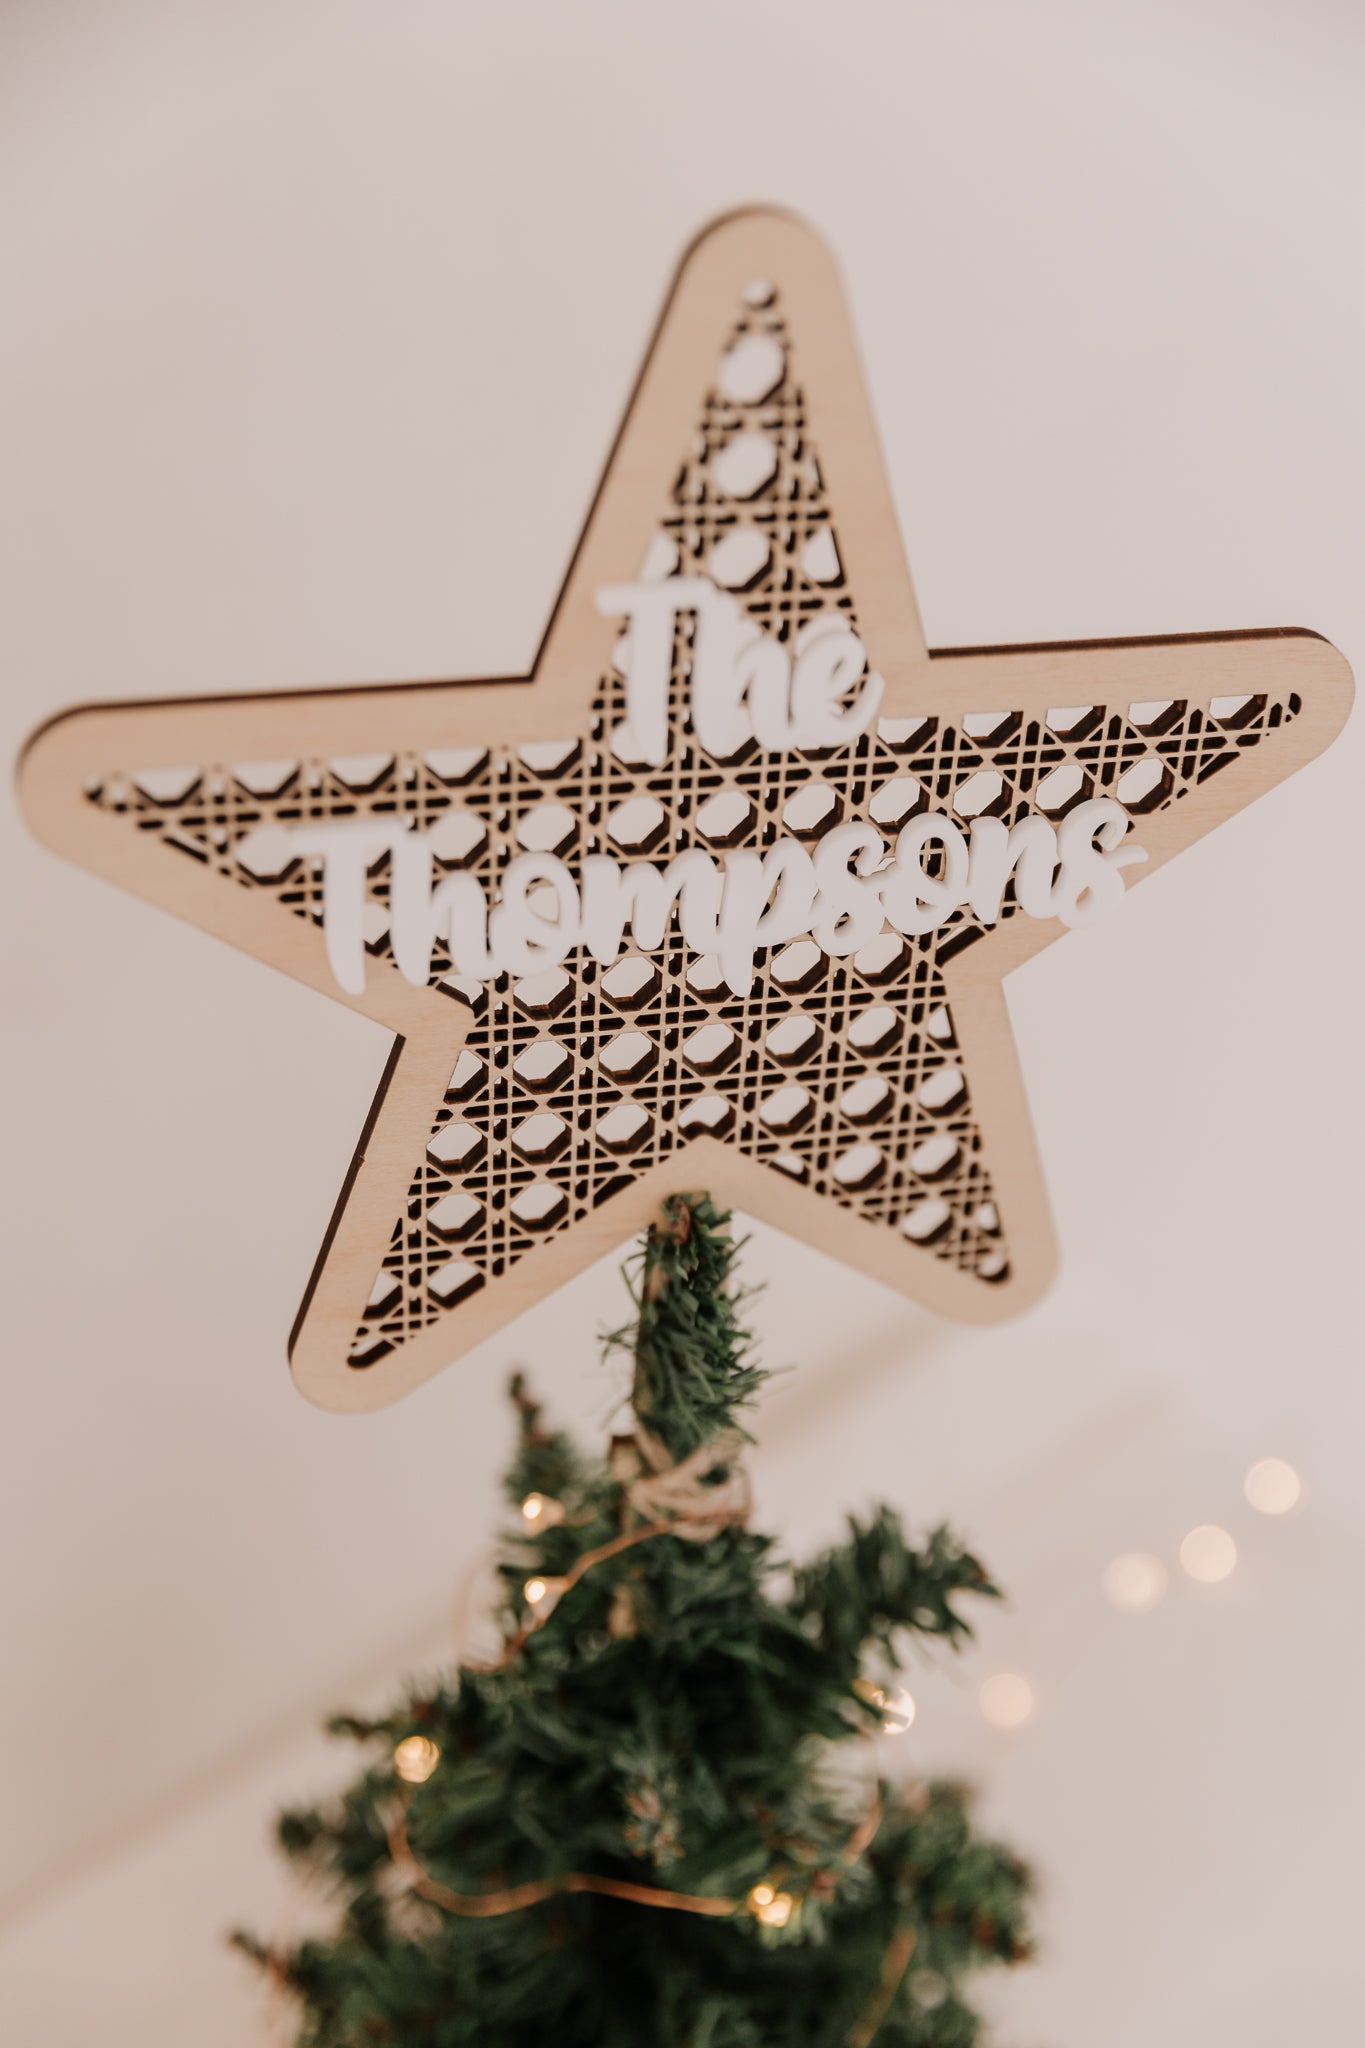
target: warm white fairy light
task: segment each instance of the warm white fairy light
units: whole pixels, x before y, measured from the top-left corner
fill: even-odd
[[[441,1753],[437,1744],[426,1736],[414,1734],[396,1744],[393,1754],[393,1767],[398,1777],[410,1784],[421,1784],[431,1777],[440,1760]]]
[[[1235,1541],[1228,1531],[1217,1525],[1206,1524],[1193,1527],[1183,1539],[1180,1548],[1180,1561],[1187,1574],[1200,1583],[1213,1584],[1227,1579],[1236,1567],[1237,1551]]]
[[[1290,1512],[1300,1501],[1302,1494],[1302,1481],[1294,1467],[1286,1461],[1277,1457],[1266,1457],[1255,1462],[1244,1476],[1244,1496],[1254,1509],[1265,1515],[1278,1516]]]
[[[917,1708],[913,1696],[905,1688],[895,1688],[885,1695],[883,1702],[883,1728],[886,1733],[893,1736],[903,1734],[911,1728],[916,1718]]]
[[[1131,1613],[1147,1612],[1159,1604],[1168,1589],[1168,1573],[1160,1558],[1145,1552],[1126,1552],[1114,1558],[1102,1574],[1103,1594],[1116,1609]]]
[[[863,1701],[880,1712],[882,1716],[882,1731],[890,1736],[906,1733],[915,1721],[917,1709],[913,1696],[905,1688],[894,1688],[889,1691],[869,1679],[861,1678],[854,1681],[854,1690]]]
[[[768,1884],[762,1883],[754,1886],[747,1895],[746,1902],[749,1909],[762,1925],[778,1928],[786,1926],[790,1919],[796,1902],[791,1894],[778,1891]]]
[[[528,1528],[537,1529],[557,1526],[564,1520],[565,1512],[562,1502],[534,1491],[526,1496],[521,1505],[521,1515]]]
[[[550,1590],[546,1581],[538,1577],[531,1577],[524,1584],[523,1593],[526,1603],[533,1608],[542,1604],[548,1596]]]
[[[1032,1718],[1036,1703],[1033,1687],[1025,1677],[1015,1672],[999,1672],[987,1678],[981,1686],[978,1697],[982,1715],[992,1726],[1004,1730],[1012,1730],[1023,1726]]]

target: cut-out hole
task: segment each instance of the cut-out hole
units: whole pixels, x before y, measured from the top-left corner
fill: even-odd
[[[1184,702],[1177,700],[1144,700],[1128,705],[1128,718],[1134,729],[1147,736],[1157,736],[1165,733],[1178,722],[1184,711]]]
[[[386,1337],[377,1332],[368,1335],[348,1355],[347,1364],[351,1369],[364,1370],[372,1366],[391,1353],[394,1347]]]
[[[427,1284],[429,1292],[446,1308],[453,1307],[482,1285],[484,1277],[478,1268],[466,1261],[455,1260],[445,1264],[429,1275]]]
[[[437,1235],[446,1240],[459,1240],[469,1236],[482,1220],[485,1212],[482,1202],[466,1192],[453,1192],[444,1196],[427,1212],[426,1221],[429,1228]]]
[[[984,1254],[978,1261],[976,1270],[979,1277],[989,1281],[997,1281],[1006,1278],[1009,1270],[1007,1262],[1002,1254],[997,1251],[991,1251]]]
[[[685,978],[688,987],[696,994],[707,997],[719,994],[727,988],[718,955],[701,955],[694,959],[687,968]]]
[[[637,1008],[652,997],[660,987],[660,976],[654,964],[640,955],[628,955],[615,963],[602,977],[602,991],[619,1007]]]
[[[1000,743],[1018,722],[1018,714],[1007,710],[994,710],[966,714],[962,720],[962,727],[967,736],[975,741],[985,744]]]
[[[562,970],[556,968],[526,977],[515,984],[513,993],[518,1005],[530,1015],[535,1017],[556,1015],[569,1003],[573,995],[573,983]]]
[[[903,775],[892,778],[874,792],[868,806],[869,814],[875,823],[887,830],[897,830],[926,803],[926,796],[922,785],[915,776]]]
[[[930,1137],[917,1146],[910,1154],[909,1163],[913,1172],[922,1179],[932,1179],[940,1177],[951,1169],[960,1158],[960,1147],[956,1139],[945,1133]]]
[[[835,538],[829,527],[822,525],[809,535],[802,548],[800,556],[801,569],[808,579],[824,588],[839,583],[844,573]]]
[[[513,1061],[513,1068],[517,1078],[524,1086],[534,1091],[546,1090],[557,1085],[568,1072],[571,1062],[567,1049],[553,1040],[541,1037],[518,1052]]]
[[[811,940],[797,940],[782,949],[773,960],[771,969],[772,979],[784,988],[800,992],[808,991],[823,975],[826,968],[826,959],[820,948]]]
[[[427,1147],[428,1157],[441,1168],[457,1171],[469,1170],[481,1160],[487,1148],[486,1134],[477,1127],[466,1122],[454,1121],[443,1126],[433,1133]]]
[[[933,730],[934,722],[931,718],[922,717],[883,718],[878,721],[877,732],[881,742],[894,752],[908,752],[914,745],[926,742]]]
[[[798,1084],[793,1084],[777,1090],[760,1104],[759,1115],[762,1122],[774,1131],[783,1134],[794,1132],[811,1119],[814,1109],[813,1099],[808,1089]]]
[[[476,1016],[480,1015],[487,1006],[487,989],[484,983],[473,977],[451,973],[442,976],[436,985],[438,992],[454,999],[470,1010]]]
[[[898,1034],[901,1021],[899,1014],[888,1006],[877,1005],[853,1017],[848,1027],[848,1041],[862,1053],[874,1055],[886,1049]]]
[[[1040,780],[1036,792],[1037,807],[1050,817],[1060,817],[1086,799],[1090,790],[1089,780],[1080,768],[1067,764],[1054,769]]]
[[[666,580],[678,568],[679,556],[677,545],[670,536],[662,532],[656,532],[648,543],[638,571],[638,579],[643,582],[656,582]]]
[[[734,404],[744,406],[757,404],[769,396],[783,381],[785,374],[785,351],[776,336],[765,333],[750,333],[742,336],[730,347],[721,360],[717,379],[720,395]]]
[[[478,1090],[485,1078],[487,1071],[485,1061],[466,1047],[460,1052],[453,1069],[445,1091],[447,1100],[458,1101],[466,1099]]]
[[[597,1121],[595,1128],[599,1141],[612,1151],[623,1153],[636,1149],[648,1135],[652,1128],[652,1120],[648,1113],[637,1104],[623,1102],[615,1106]]]
[[[428,836],[434,857],[445,866],[463,867],[476,860],[487,850],[488,832],[486,822],[475,813],[458,806],[444,812]]]
[[[680,1120],[682,1131],[687,1135],[707,1134],[717,1136],[723,1135],[734,1121],[733,1107],[725,1098],[711,1094],[696,1098],[684,1111]]]
[[[231,775],[249,794],[268,799],[279,796],[298,771],[298,760],[266,760],[232,764]]]
[[[753,430],[739,432],[713,457],[710,467],[712,480],[721,493],[734,499],[747,500],[753,497],[769,483],[776,472],[778,461],[777,449],[768,433]]]
[[[179,766],[138,772],[133,779],[135,788],[152,803],[169,806],[181,803],[198,787],[202,772],[196,767]]]
[[[401,1296],[401,1281],[391,1272],[382,1269],[377,1276],[368,1296],[364,1312],[367,1317],[379,1317],[392,1308]]]
[[[818,838],[834,826],[842,815],[842,800],[836,792],[823,783],[812,782],[806,784],[788,799],[782,810],[783,823],[799,839]]]
[[[611,751],[624,766],[633,770],[643,770],[651,765],[645,758],[641,743],[627,721],[623,721],[613,726],[610,737]]]
[[[667,834],[668,818],[663,806],[655,797],[641,796],[630,799],[614,808],[608,816],[607,825],[610,838],[627,853],[644,854],[654,849]]]
[[[977,1227],[983,1231],[992,1234],[998,1232],[1000,1226],[998,1213],[995,1203],[987,1201],[978,1205],[972,1215],[972,1220]]]
[[[520,815],[516,829],[517,840],[525,850],[561,856],[573,842],[577,832],[577,818],[567,807],[553,802],[538,803]]]
[[[868,1188],[880,1178],[885,1168],[884,1156],[877,1146],[869,1142],[855,1146],[840,1154],[835,1160],[833,1168],[834,1179],[847,1190],[855,1192]]]
[[[457,786],[471,782],[487,763],[489,757],[487,748],[461,747],[455,748],[428,750],[423,757],[428,768],[437,779],[448,786]]]
[[[919,1089],[919,1099],[924,1108],[938,1114],[955,1103],[966,1094],[966,1082],[961,1070],[954,1066],[944,1066],[926,1076]]]
[[[954,1029],[950,1012],[947,1006],[940,1004],[931,1009],[926,1019],[926,1029],[929,1035],[939,1042],[951,1044],[954,1040]]]
[[[765,1037],[765,1048],[772,1057],[782,1062],[793,1062],[808,1056],[814,1049],[819,1037],[818,1028],[810,1018],[796,1013],[791,1013],[774,1024]]]
[[[295,867],[299,859],[288,831],[281,827],[262,826],[247,834],[234,849],[234,859],[254,880],[265,883],[279,881]]]
[[[582,742],[576,739],[529,742],[518,748],[519,760],[534,774],[548,776],[563,774],[575,764],[581,753]]]
[[[707,563],[710,576],[723,590],[744,591],[750,589],[767,570],[771,557],[770,544],[765,535],[751,525],[740,525],[730,530],[711,550]]]
[[[1008,808],[1010,792],[1001,775],[995,770],[980,770],[966,779],[952,799],[954,809],[964,818],[1001,814]]]
[[[886,1113],[891,1103],[891,1090],[887,1082],[879,1075],[869,1075],[861,1078],[846,1088],[840,1096],[838,1106],[845,1118],[856,1124],[871,1123]]]
[[[553,1112],[544,1111],[531,1116],[516,1126],[512,1134],[512,1144],[517,1151],[533,1162],[549,1161],[561,1151],[569,1140],[570,1130],[564,1119]]]
[[[543,1229],[550,1226],[562,1216],[567,1207],[567,1197],[563,1189],[548,1182],[536,1181],[518,1190],[512,1197],[510,1205],[513,1214],[524,1227],[531,1229]]]
[[[657,1057],[657,1049],[653,1040],[639,1031],[627,1031],[618,1034],[603,1046],[599,1054],[599,1064],[618,1082],[628,1083],[638,1080],[654,1063]]]
[[[1148,757],[1138,762],[1124,772],[1116,784],[1115,793],[1117,798],[1131,813],[1140,814],[1154,809],[1168,797],[1174,785],[1171,771],[1164,763],[1154,758]]]
[[[889,981],[901,970],[908,956],[908,949],[901,935],[895,932],[884,932],[857,951],[853,957],[853,966],[862,977],[875,985]]]
[[[690,1035],[683,1044],[683,1056],[692,1067],[701,1073],[712,1073],[720,1070],[737,1055],[738,1043],[735,1031],[726,1023],[716,1022],[701,1027]]]
[[[394,766],[394,756],[390,753],[370,753],[331,757],[327,765],[334,776],[353,794],[368,794],[378,787]]]
[[[796,1153],[786,1150],[773,1154],[770,1164],[794,1180],[805,1183],[809,1177],[809,1168],[807,1162]]]
[[[1230,729],[1239,729],[1252,722],[1264,708],[1266,699],[1261,695],[1238,694],[1217,696],[1210,701],[1209,708],[1210,715],[1220,726]]]
[[[902,1219],[901,1230],[906,1237],[918,1244],[930,1243],[947,1229],[951,1219],[951,1211],[947,1203],[936,1197],[929,1197],[914,1205]]]
[[[711,844],[726,847],[734,846],[752,830],[756,815],[754,807],[748,796],[739,791],[723,790],[705,801],[697,811],[696,824],[699,834]]]
[[[1049,708],[1046,714],[1046,723],[1050,729],[1063,737],[1074,739],[1081,737],[1098,721],[1101,714],[1098,708],[1092,705],[1072,705]]]

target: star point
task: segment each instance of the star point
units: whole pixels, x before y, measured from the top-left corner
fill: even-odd
[[[670,1189],[700,1185],[898,1287],[941,1313],[983,1321],[1024,1307],[1048,1284],[1055,1248],[1000,982],[1010,968],[1059,935],[1052,854],[1028,867],[1024,846],[1065,847],[1068,821],[1103,803],[1129,836],[1114,868],[1142,853],[1150,870],[1321,749],[1346,711],[1350,679],[1337,653],[1312,634],[1249,634],[928,654],[836,277],[823,245],[787,215],[734,216],[695,246],[674,290],[531,678],[87,709],[36,735],[23,774],[29,819],[60,850],[380,1020],[396,1045],[296,1325],[292,1359],[302,1389],[328,1407],[374,1407],[408,1390],[640,1226]],[[789,846],[810,870],[849,824],[891,847],[927,833],[940,866],[971,843],[972,878],[930,927],[912,899],[842,950],[803,931],[748,955],[691,944],[674,913],[654,947],[635,937],[601,960],[585,942],[553,965],[471,972],[459,946],[520,858],[587,888],[588,862],[655,866],[695,853],[712,873]],[[774,742],[782,705],[816,701],[838,641],[857,648],[866,722],[822,745]],[[776,693],[748,692],[754,731],[742,731],[694,694],[710,605]],[[354,827],[355,971],[337,986],[340,866],[315,835]],[[452,910],[445,933],[405,926],[403,864],[415,861]],[[631,682],[651,632],[667,632],[666,687],[652,725]],[[664,594],[624,632],[612,593],[631,581]],[[979,874],[993,848],[1001,863],[993,893]]]

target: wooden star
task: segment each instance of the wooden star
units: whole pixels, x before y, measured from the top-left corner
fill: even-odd
[[[812,845],[839,819],[871,818],[887,836],[924,804],[957,819],[1049,817],[1100,794],[1122,803],[1148,856],[1139,879],[1319,752],[1345,718],[1351,683],[1343,658],[1310,632],[1276,631],[935,652],[926,649],[837,274],[819,240],[788,216],[753,212],[721,221],[684,262],[530,676],[98,706],[68,712],[35,734],[22,761],[22,794],[32,828],[55,849],[387,1025],[395,1044],[293,1330],[290,1361],[302,1391],[332,1409],[372,1408],[402,1395],[644,1224],[668,1190],[702,1187],[958,1319],[997,1319],[1036,1299],[1054,1268],[1053,1236],[1001,986],[1004,974],[1064,931],[1007,900],[989,928],[965,904],[936,931],[910,939],[891,929],[842,960],[803,940],[772,950],[742,997],[671,928],[662,949],[599,965],[581,949],[547,973],[471,983],[438,945],[426,987],[410,985],[392,960],[386,862],[370,874],[364,991],[342,994],[327,961],[319,864],[290,848],[299,824],[369,816],[412,819],[449,872],[473,872],[490,889],[522,848],[660,861],[685,848],[770,847],[781,834]],[[687,720],[687,635],[678,635],[666,760],[655,766],[622,759],[623,657],[596,593],[639,576],[705,575],[734,592],[760,629],[788,645],[825,613],[853,626],[886,686],[877,724],[842,748],[711,757]]]

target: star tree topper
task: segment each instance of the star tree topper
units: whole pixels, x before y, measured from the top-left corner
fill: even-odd
[[[292,1369],[305,1395],[337,1410],[377,1407],[405,1393],[648,1221],[666,1191],[700,1186],[957,1319],[994,1320],[1035,1300],[1054,1270],[1053,1234],[1000,983],[1066,926],[1023,898],[1024,862],[983,913],[959,892],[931,929],[882,927],[848,951],[806,936],[760,948],[743,993],[671,914],[657,945],[630,933],[614,961],[578,945],[545,971],[468,973],[438,932],[417,986],[400,967],[396,875],[410,833],[434,879],[471,876],[495,904],[512,863],[530,852],[579,880],[593,857],[663,866],[693,848],[712,857],[820,845],[849,822],[887,840],[932,814],[926,873],[950,858],[932,830],[986,844],[987,822],[1064,821],[1099,798],[1146,857],[1137,880],[1315,755],[1343,722],[1351,691],[1346,663],[1317,635],[1291,630],[937,652],[926,648],[837,273],[822,243],[790,216],[758,211],[723,219],[695,244],[681,268],[530,676],[79,707],[38,731],[21,762],[22,795],[33,830],[55,849],[385,1024],[395,1043],[290,1339]],[[703,744],[689,698],[701,616],[678,606],[656,747],[632,743],[626,696],[632,645],[602,593],[673,578],[702,579],[785,672],[822,633],[854,634],[878,715],[838,745]],[[329,860],[303,848],[342,822],[375,828],[353,880],[363,987],[339,988]]]

